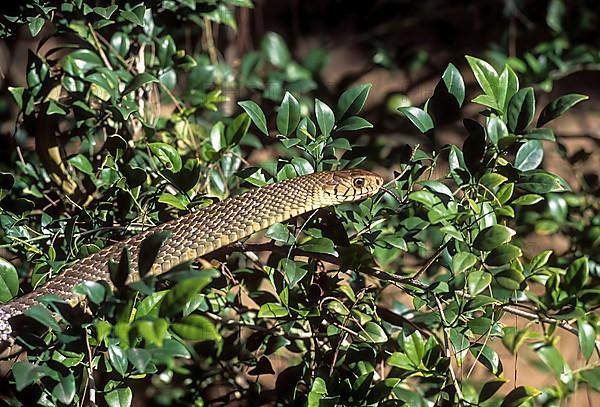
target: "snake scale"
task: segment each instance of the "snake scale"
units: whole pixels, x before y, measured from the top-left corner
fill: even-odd
[[[55,294],[75,306],[82,298],[72,292],[72,288],[85,281],[110,281],[108,263],[110,259],[119,260],[122,250],[126,247],[132,259],[128,283],[138,280],[137,261],[142,240],[159,231],[168,231],[172,233],[161,246],[151,270],[153,274],[158,275],[181,263],[198,258],[277,223],[316,209],[362,199],[374,194],[382,187],[383,180],[379,175],[365,170],[354,169],[315,173],[268,185],[225,200],[150,229],[112,245],[90,256],[76,262],[42,287],[0,306],[0,342],[7,346],[18,332],[18,324],[13,325],[11,319],[21,315],[29,308],[38,303],[38,299],[44,295]]]

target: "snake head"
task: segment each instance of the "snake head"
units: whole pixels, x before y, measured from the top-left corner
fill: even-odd
[[[383,178],[377,174],[366,170],[358,169],[352,169],[350,170],[335,171],[328,173],[330,177],[326,184],[325,193],[328,194],[333,201],[339,203],[360,200],[373,195],[380,189],[383,183]]]

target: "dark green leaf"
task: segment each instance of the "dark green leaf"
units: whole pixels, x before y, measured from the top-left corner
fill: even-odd
[[[277,113],[276,123],[278,131],[285,136],[289,135],[295,130],[300,120],[300,107],[298,101],[287,91]]]
[[[359,338],[368,343],[384,343],[388,341],[388,337],[383,329],[377,324],[371,321],[368,321],[359,332]]]
[[[368,96],[371,84],[360,84],[352,87],[343,92],[338,101],[336,114],[338,121],[355,115],[359,113],[363,107]]]
[[[106,290],[105,286],[97,282],[91,281],[84,281],[73,288],[74,293],[86,296],[92,303],[100,305],[105,299],[106,295]]]
[[[498,141],[508,136],[508,130],[505,123],[497,116],[493,116],[488,119],[486,125],[486,134],[488,138],[494,145],[498,145]]]
[[[143,72],[133,77],[129,83],[127,84],[122,93],[123,96],[141,87],[150,83],[156,83],[160,81],[154,76],[146,72]]]
[[[161,317],[166,316],[170,317],[176,315],[181,312],[188,301],[196,294],[211,282],[212,278],[206,274],[205,276],[188,279],[178,283],[172,288],[169,291],[165,296],[160,306],[159,314]]]
[[[589,99],[589,97],[585,95],[577,94],[570,94],[559,97],[555,100],[546,106],[542,111],[540,115],[537,123],[537,127],[540,127],[553,120],[560,116],[577,104],[585,100]]]
[[[515,231],[503,225],[493,225],[480,231],[473,243],[473,246],[478,249],[484,251],[492,250],[510,241],[512,236],[515,234]]]
[[[149,143],[148,146],[152,152],[165,166],[169,170],[176,173],[180,171],[182,167],[182,160],[176,149],[172,146],[165,143],[159,142],[155,142],[153,143]]]
[[[45,306],[39,305],[35,305],[24,311],[24,315],[31,318],[35,320],[44,326],[56,332],[60,332],[61,329],[57,322],[50,312]]]
[[[544,151],[542,142],[538,140],[530,140],[523,144],[519,149],[516,155],[514,167],[522,171],[528,171],[536,169],[541,163],[543,159]]]
[[[310,252],[328,254],[335,256],[339,255],[335,249],[333,241],[327,238],[314,238],[303,244],[298,247],[301,249]]]
[[[447,67],[442,76],[444,82],[449,93],[454,96],[458,104],[458,106],[462,106],[465,96],[465,88],[464,81],[460,73],[453,63],[449,63]]]
[[[467,252],[459,252],[454,255],[452,259],[451,268],[452,271],[455,275],[463,273],[471,269],[478,261],[476,256],[471,253]]]
[[[506,395],[501,403],[501,407],[519,407],[524,405],[528,401],[542,393],[540,391],[532,387],[526,386],[519,386]]]
[[[0,257],[0,303],[4,303],[8,301],[14,297],[18,293],[19,285],[19,278],[15,267],[11,263],[4,259],[5,258]]]
[[[362,129],[367,128],[371,128],[374,126],[369,122],[361,117],[355,116],[350,116],[341,121],[335,131],[353,131]]]
[[[586,360],[590,359],[595,349],[596,343],[596,338],[597,334],[594,326],[586,321],[579,320],[577,321],[579,336],[578,334],[580,346],[583,355]]]
[[[467,279],[469,291],[470,295],[476,295],[488,288],[492,280],[491,274],[485,271],[481,270],[476,270],[469,273]]]
[[[536,170],[522,174],[520,181],[516,186],[528,192],[539,194],[554,192],[562,192],[569,191],[570,189],[569,185],[560,177],[542,170]]]
[[[146,372],[146,369],[150,363],[152,359],[152,355],[150,351],[146,349],[138,348],[130,348],[126,350],[127,358],[132,365],[138,372],[142,373]]]
[[[65,376],[61,376],[59,382],[55,386],[52,391],[52,396],[62,403],[67,405],[71,403],[75,395],[76,386],[75,382],[75,378],[72,373],[69,373]]]
[[[499,378],[485,383],[480,392],[479,395],[478,401],[480,404],[489,399],[509,380],[507,379]]]
[[[248,115],[254,124],[263,134],[268,135],[268,131],[266,118],[262,110],[254,101],[250,100],[247,100],[238,102],[238,105],[240,105]]]
[[[315,112],[318,125],[322,135],[328,138],[335,124],[335,118],[333,112],[330,107],[323,102],[318,99],[315,99]]]
[[[532,121],[535,113],[535,97],[533,89],[534,88],[528,87],[520,90],[512,97],[509,103],[507,113],[507,123],[509,131],[515,134],[519,134],[525,131]]]
[[[38,17],[27,17],[28,22],[28,26],[32,37],[36,37],[42,29],[44,25],[46,20],[42,18]]]
[[[107,393],[106,393],[104,397],[106,402],[109,407],[130,407],[132,403],[132,397],[133,399],[132,391],[130,387],[126,387],[124,388],[118,388]]]
[[[219,341],[221,338],[213,323],[205,317],[198,315],[190,315],[172,324],[172,330],[184,339],[192,341]]]
[[[251,122],[250,117],[246,113],[242,113],[235,118],[226,128],[225,136],[227,143],[231,146],[238,145],[242,139],[247,133]]]
[[[521,256],[522,252],[520,248],[516,246],[510,244],[506,244],[498,247],[494,249],[490,252],[486,258],[485,263],[491,266],[501,266],[509,264],[513,260]]]
[[[544,199],[543,198],[543,197],[539,195],[535,194],[524,194],[516,199],[511,203],[514,205],[519,205],[523,206],[532,205],[537,203]]]
[[[279,318],[287,316],[289,314],[288,309],[280,304],[270,302],[272,303],[266,303],[261,306],[258,313],[258,318]]]
[[[433,122],[431,117],[428,113],[421,109],[416,107],[399,107],[398,110],[403,114],[418,128],[421,133],[425,133],[430,130],[434,127]]]
[[[94,171],[92,165],[86,156],[79,154],[72,157],[68,160],[70,164],[82,172],[88,175],[92,176]]]

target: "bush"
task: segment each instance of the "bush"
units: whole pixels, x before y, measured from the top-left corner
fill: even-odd
[[[569,93],[537,110],[535,89],[523,86],[509,64],[499,72],[485,60],[466,56],[480,89],[471,102],[482,109],[476,120],[464,119],[465,142],[429,152],[416,146],[406,147],[382,193],[357,204],[330,208],[266,229],[267,243],[238,243],[199,266],[188,264],[161,276],[148,276],[126,287],[129,270],[127,254],[111,267],[112,284],[91,281],[76,288],[87,297],[87,312],[69,309],[53,298],[27,312],[32,324],[46,327],[39,335],[29,331],[17,340],[27,353],[13,363],[2,394],[14,404],[83,404],[131,405],[134,396],[161,405],[176,403],[198,405],[242,399],[289,404],[373,405],[472,404],[512,406],[568,399],[582,383],[600,392],[600,369],[592,357],[597,347],[598,267],[596,250],[600,242],[600,219],[593,195],[573,191],[561,177],[543,169],[544,144],[557,142],[548,124],[588,97]],[[294,60],[281,36],[269,32],[261,42],[261,50],[243,55],[238,72],[211,57],[209,32],[213,24],[236,25],[230,7],[248,7],[251,2],[225,0],[208,2],[162,2],[152,8],[136,5],[94,7],[84,2],[54,6],[39,1],[22,7],[16,20],[4,16],[6,36],[14,24],[26,23],[34,36],[48,28],[59,45],[43,54],[29,52],[26,87],[9,88],[22,114],[9,160],[0,179],[1,247],[11,253],[12,261],[0,259],[0,300],[7,301],[42,284],[67,266],[116,240],[247,189],[317,171],[356,167],[376,168],[385,145],[371,139],[368,151],[359,147],[361,131],[374,126],[360,115],[371,88],[367,83],[349,87],[337,98],[323,102],[312,94],[325,56],[317,51],[301,63]],[[467,91],[460,71],[449,63],[426,106],[398,108],[426,139],[434,137],[442,116],[462,115]],[[556,378],[556,386],[509,388],[499,353],[500,343],[514,354],[527,345]],[[526,250],[531,231],[565,231],[571,249],[564,255]],[[185,25],[202,27],[210,52],[198,54],[184,52],[182,28],[173,19],[176,14]],[[585,365],[570,367],[556,347],[559,335],[577,334]],[[227,90],[236,88],[242,96],[235,115],[226,115]],[[272,159],[250,163],[245,159],[263,148],[273,152]],[[503,317],[508,313],[531,321],[522,327]],[[482,365],[488,375],[472,375],[476,363]],[[24,146],[28,137],[35,137],[35,151]],[[166,236],[154,235],[154,251]],[[160,113],[160,104],[174,107],[172,112]],[[267,107],[276,100],[276,114]]]

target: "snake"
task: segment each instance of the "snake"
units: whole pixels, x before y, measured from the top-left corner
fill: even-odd
[[[118,260],[125,247],[133,260],[139,258],[143,241],[157,232],[166,231],[168,236],[159,249],[149,272],[153,275],[159,275],[182,263],[194,260],[247,237],[274,224],[283,222],[300,215],[321,208],[361,200],[375,194],[382,187],[383,178],[377,174],[363,169],[317,172],[270,184],[223,200],[120,241],[74,263],[44,285],[22,296],[0,305],[0,347],[11,346],[18,333],[19,326],[15,319],[40,302],[43,296],[54,295],[63,299],[73,307],[82,302],[85,297],[72,291],[74,287],[86,281],[107,281],[110,285],[109,261]],[[127,284],[140,280],[138,263],[131,261]]]

